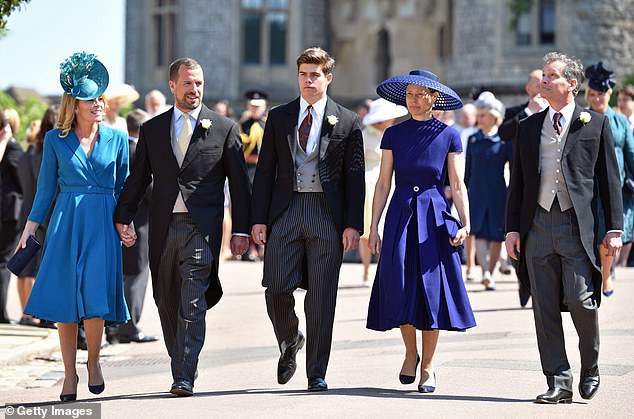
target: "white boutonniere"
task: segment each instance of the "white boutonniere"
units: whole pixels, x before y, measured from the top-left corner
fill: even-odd
[[[203,119],[200,121],[201,127],[207,130],[208,129],[212,126],[212,121],[209,119]]]
[[[591,116],[590,113],[586,112],[581,112],[579,116],[579,121],[583,123],[583,124],[587,124],[591,120]]]
[[[335,126],[339,121],[338,117],[334,115],[328,115],[327,117],[327,121],[331,126]]]

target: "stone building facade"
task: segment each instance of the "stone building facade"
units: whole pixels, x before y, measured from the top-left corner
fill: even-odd
[[[608,67],[618,70],[617,80],[634,72],[634,0],[530,0],[531,10],[518,16],[517,25],[511,29],[512,14],[507,1],[495,0],[136,0],[126,2],[126,81],[136,86],[142,94],[156,87],[171,97],[167,83],[167,67],[174,58],[188,55],[196,58],[204,68],[206,81],[205,96],[207,104],[223,97],[239,105],[245,91],[254,88],[266,89],[274,103],[286,101],[298,95],[295,59],[302,50],[318,44],[331,52],[337,61],[331,95],[347,104],[374,97],[376,85],[385,78],[417,68],[425,68],[434,72],[465,98],[474,87],[485,87],[510,101],[522,93],[527,74],[532,68],[541,68],[543,54],[554,50],[577,56],[587,65],[602,59]]]
[[[207,103],[220,99],[228,99],[234,102],[241,101],[245,91],[255,88],[267,90],[273,101],[283,101],[298,94],[295,59],[302,50],[313,45],[329,46],[329,27],[327,1],[283,0],[135,0],[126,2],[126,82],[132,84],[143,94],[153,89],[160,89],[170,98],[168,83],[168,69],[170,62],[179,57],[189,56],[196,59],[205,71],[205,99]]]
[[[523,86],[530,69],[543,67],[542,57],[549,51],[558,51],[577,57],[587,66],[602,59],[606,66],[617,71],[617,81],[634,72],[634,0],[533,0],[530,12],[521,14],[515,29],[510,29],[511,13],[506,3],[498,0],[453,0],[453,54],[445,69],[445,80],[463,96],[467,95],[472,88],[478,86],[489,88],[502,97],[519,93],[523,95]]]

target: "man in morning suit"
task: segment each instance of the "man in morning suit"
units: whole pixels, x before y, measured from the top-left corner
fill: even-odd
[[[322,48],[309,48],[297,58],[300,98],[269,111],[254,181],[252,205],[252,236],[257,244],[266,244],[263,283],[268,314],[271,320],[281,353],[278,363],[278,382],[285,385],[296,371],[296,354],[303,347],[305,339],[298,329],[298,319],[295,313],[293,292],[301,285],[307,289],[304,306],[307,326],[307,356],[306,365],[309,391],[323,391],[328,389],[325,378],[331,346],[338,281],[343,252],[357,247],[363,226],[364,172],[363,143],[359,118],[356,114],[342,107],[327,96],[327,88],[332,80],[333,59]]]
[[[620,180],[611,131],[606,117],[592,111],[585,111],[573,102],[584,78],[584,68],[578,60],[559,53],[549,53],[544,58],[541,96],[549,102],[549,108],[520,121],[515,145],[506,217],[506,247],[510,256],[519,260],[518,278],[531,291],[538,346],[543,372],[547,379],[548,391],[538,396],[535,403],[572,403],[573,376],[565,349],[561,311],[569,311],[578,335],[581,364],[579,391],[582,398],[589,399],[595,395],[600,383],[598,364],[599,347],[598,312],[602,287],[597,241],[601,239],[612,256],[621,248],[623,220]],[[597,198],[602,203],[607,231],[605,237],[596,237],[597,221],[595,208]]]
[[[202,67],[190,57],[177,60],[170,65],[169,85],[174,97],[175,107],[142,124],[131,172],[121,193],[114,215],[115,224],[124,244],[134,242],[135,234],[130,225],[149,184],[154,181],[150,206],[149,251],[155,301],[159,312],[165,343],[171,359],[173,382],[170,392],[179,396],[192,396],[198,358],[204,342],[206,311],[218,302],[222,294],[218,273],[219,248],[221,243],[225,178],[228,178],[232,201],[233,236],[230,242],[233,254],[243,254],[248,245],[250,188],[237,125],[232,121],[210,110],[202,103],[204,82]]]

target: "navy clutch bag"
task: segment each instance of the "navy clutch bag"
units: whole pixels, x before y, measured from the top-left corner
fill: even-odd
[[[27,239],[25,248],[20,248],[14,255],[6,264],[7,269],[17,276],[19,276],[21,272],[29,262],[36,254],[41,247],[41,245],[38,241],[34,236],[31,236]]]

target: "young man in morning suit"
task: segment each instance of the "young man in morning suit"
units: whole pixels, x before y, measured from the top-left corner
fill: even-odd
[[[325,378],[331,346],[337,288],[343,252],[357,247],[363,226],[363,207],[365,190],[363,144],[360,123],[357,115],[339,105],[327,96],[327,88],[332,80],[333,59],[322,48],[309,48],[297,58],[300,98],[269,111],[254,181],[252,207],[252,237],[258,245],[266,243],[263,283],[267,307],[281,353],[278,364],[278,382],[285,385],[296,371],[296,354],[303,347],[305,339],[298,329],[298,319],[295,313],[293,292],[301,285],[307,289],[304,306],[307,326],[307,374],[309,391],[323,391],[328,389]]]
[[[506,219],[506,247],[510,256],[519,260],[518,278],[531,290],[538,345],[543,372],[547,379],[548,391],[538,396],[535,403],[572,403],[573,374],[566,355],[561,310],[569,311],[578,334],[581,365],[579,391],[582,398],[589,399],[595,395],[600,383],[598,366],[599,344],[598,315],[602,286],[597,243],[601,239],[611,256],[621,248],[623,217],[620,178],[610,127],[606,116],[579,107],[574,101],[584,77],[584,69],[579,61],[559,53],[549,53],[544,58],[541,96],[549,102],[550,107],[519,122],[517,139],[515,143]],[[607,230],[605,237],[597,237],[596,199],[601,199]]]
[[[170,65],[170,89],[174,95],[175,106],[170,110],[155,117],[142,125],[131,172],[120,196],[114,216],[117,229],[124,243],[134,242],[135,234],[130,226],[149,183],[154,180],[150,209],[149,250],[155,302],[158,308],[166,346],[171,359],[173,382],[170,392],[179,396],[191,396],[197,369],[198,357],[204,343],[206,311],[218,302],[222,294],[218,273],[219,249],[221,244],[225,178],[228,178],[232,201],[233,236],[230,242],[233,254],[244,254],[248,244],[250,188],[238,128],[234,122],[210,110],[202,103],[204,82],[202,67],[192,58],[182,58]]]

